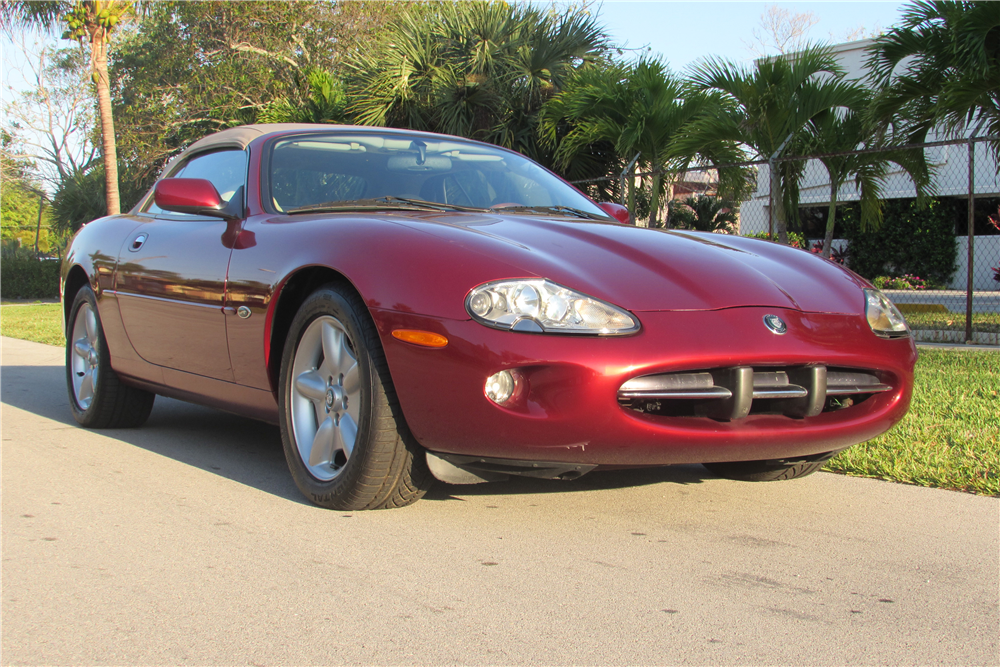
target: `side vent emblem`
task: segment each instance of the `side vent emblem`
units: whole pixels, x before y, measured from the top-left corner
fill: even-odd
[[[779,317],[772,314],[768,314],[763,317],[763,321],[766,327],[774,333],[781,336],[787,332],[787,327],[784,321]]]

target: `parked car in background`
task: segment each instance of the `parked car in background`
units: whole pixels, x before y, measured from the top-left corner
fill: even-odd
[[[634,228],[620,205],[594,203],[563,180],[517,153],[460,138],[392,129],[319,125],[255,125],[225,130],[195,143],[169,166],[151,192],[129,213],[99,219],[82,228],[66,252],[61,282],[67,336],[66,367],[71,408],[80,424],[93,428],[140,426],[158,393],[278,424],[291,474],[305,496],[322,507],[353,509],[403,506],[421,497],[434,479],[469,484],[515,475],[569,479],[597,468],[702,463],[721,476],[753,480],[792,478],[813,472],[837,451],[880,434],[902,418],[910,403],[916,349],[902,316],[876,289],[852,272],[804,251],[740,237]]]

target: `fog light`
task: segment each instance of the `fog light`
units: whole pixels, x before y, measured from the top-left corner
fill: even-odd
[[[485,387],[485,394],[490,400],[499,405],[503,405],[510,401],[517,389],[519,377],[515,372],[505,370],[497,373],[491,376],[486,380]]]

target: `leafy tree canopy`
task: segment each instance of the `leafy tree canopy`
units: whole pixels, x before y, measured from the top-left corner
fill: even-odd
[[[872,116],[886,126],[904,134],[912,141],[923,141],[930,130],[939,124],[953,132],[984,125],[979,134],[1000,135],[1000,2],[956,2],[939,0],[913,2],[904,10],[902,23],[877,39],[867,65],[878,87],[878,95]],[[994,155],[1000,159],[1000,142],[991,142]]]
[[[336,109],[345,105],[335,73],[341,69],[344,56],[367,40],[395,13],[395,4],[376,2],[325,2],[317,0],[255,2],[150,2],[135,31],[126,37],[115,52],[112,73],[124,163],[132,168],[138,177],[148,182],[172,155],[191,142],[214,131],[243,124],[289,120],[325,122],[342,120]],[[307,113],[315,102],[315,113]]]
[[[17,27],[51,29],[61,24],[66,27],[62,38],[78,41],[81,46],[89,45],[89,61],[101,129],[102,156],[106,174],[105,195],[109,212],[115,214],[120,211],[116,136],[114,128],[108,66],[109,44],[119,22],[132,14],[134,6],[133,0],[8,0],[0,4],[0,23],[7,31]]]
[[[652,171],[649,226],[658,225],[658,203],[662,193],[665,173],[681,172],[697,156],[716,162],[737,162],[741,156],[733,141],[710,142],[699,148],[682,147],[682,139],[697,121],[707,115],[722,113],[723,97],[715,93],[690,90],[658,60],[641,59],[632,64],[616,64],[579,71],[569,81],[564,91],[545,104],[541,115],[540,130],[547,145],[556,145],[557,166],[569,170],[575,165],[585,166],[594,159],[594,147],[609,142],[624,165],[637,156],[642,168]],[[729,189],[738,189],[746,182],[745,175],[728,171],[721,175]]]
[[[349,60],[348,90],[356,120],[361,124],[382,125],[440,132],[479,139],[517,150],[546,164],[552,160],[538,145],[535,132],[536,116],[544,101],[560,91],[574,71],[597,63],[607,54],[608,38],[593,18],[581,8],[571,8],[561,13],[547,12],[521,3],[475,1],[433,4],[413,3],[379,36]]]
[[[33,177],[34,167],[30,161],[15,156],[21,153],[16,136],[7,130],[0,130],[0,238],[7,242],[19,240],[22,246],[29,247],[33,245],[39,222],[39,207],[42,209],[41,227],[44,237],[39,249],[47,250],[48,207],[44,204],[46,198],[40,183]]]
[[[913,182],[920,204],[931,185],[931,170],[923,150],[902,150],[884,137],[873,136],[865,119],[871,103],[871,92],[857,84],[848,85],[856,85],[859,98],[853,109],[832,109],[816,116],[809,123],[810,134],[806,142],[807,152],[822,155],[818,158],[825,167],[829,177],[830,197],[822,253],[827,259],[831,256],[839,193],[842,186],[852,177],[859,192],[860,223],[865,231],[879,228],[882,224],[884,191],[889,179],[889,164],[896,164],[905,171]],[[862,146],[871,149],[882,149],[877,152],[856,152]]]
[[[692,70],[692,83],[697,89],[720,92],[731,102],[726,113],[706,116],[689,138],[687,148],[693,150],[704,142],[733,141],[746,146],[757,160],[803,153],[809,134],[808,124],[813,119],[836,108],[853,108],[862,103],[864,91],[844,79],[844,71],[828,47],[809,47],[797,53],[759,60],[751,68],[712,57]],[[788,221],[797,219],[798,185],[804,165],[802,161],[784,161],[777,164],[779,178],[772,178],[772,212],[781,241],[785,242]]]
[[[670,204],[670,216],[671,226],[696,231],[711,232],[734,233],[738,222],[739,208],[738,204],[725,198],[707,196],[687,197],[683,201],[673,200]]]

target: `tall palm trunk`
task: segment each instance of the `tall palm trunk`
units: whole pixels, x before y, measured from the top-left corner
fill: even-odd
[[[822,256],[828,259],[830,258],[832,249],[832,242],[835,225],[837,200],[839,185],[834,182],[831,178],[831,193],[823,245]]]
[[[655,173],[652,178],[652,183],[650,201],[650,214],[649,221],[647,225],[650,229],[657,227],[659,196],[659,192],[661,177],[658,167],[654,166],[653,169]]]
[[[635,175],[633,171],[629,176],[627,184],[628,202],[628,208],[630,215],[630,220],[632,224],[636,224],[635,203]]]
[[[784,244],[788,244],[787,229],[785,218],[784,195],[781,186],[781,178],[775,167],[770,170],[770,179],[771,219],[773,223],[773,229],[777,232],[779,241]]]
[[[91,66],[97,90],[98,106],[102,132],[102,150],[106,181],[106,199],[108,215],[120,214],[120,203],[117,158],[108,69],[108,44],[105,31],[99,27],[91,35]]]

